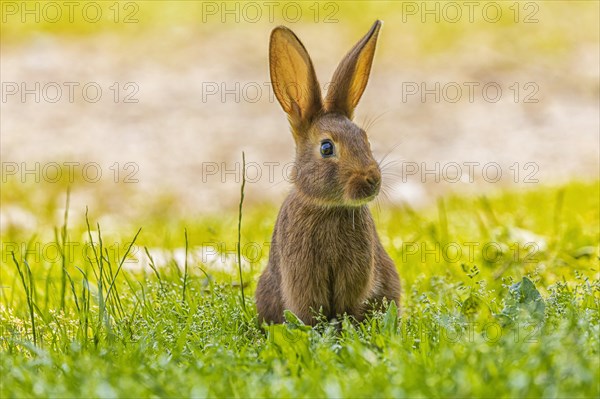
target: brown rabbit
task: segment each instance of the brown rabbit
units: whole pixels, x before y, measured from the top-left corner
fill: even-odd
[[[275,95],[288,117],[296,146],[296,163],[293,188],[281,207],[273,234],[269,262],[258,283],[256,298],[259,321],[282,323],[284,309],[292,310],[305,324],[315,325],[314,315],[321,311],[330,319],[346,313],[362,321],[369,303],[377,305],[385,298],[398,304],[400,295],[400,282],[395,266],[380,242],[367,204],[376,197],[380,190],[381,176],[379,165],[373,158],[366,133],[351,121],[354,110],[367,84],[381,23],[377,20],[370,30],[350,51],[341,62],[334,74],[324,102],[312,63],[305,48],[292,31],[285,27],[277,27],[272,32],[270,40],[270,75]]]

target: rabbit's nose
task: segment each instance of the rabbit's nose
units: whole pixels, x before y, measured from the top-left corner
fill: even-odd
[[[367,183],[370,187],[373,191],[374,191],[378,189],[381,182],[381,181],[380,177],[373,174],[371,174],[365,177],[366,184]]]

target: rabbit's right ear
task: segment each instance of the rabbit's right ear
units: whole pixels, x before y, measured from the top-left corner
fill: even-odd
[[[322,98],[319,84],[310,57],[302,43],[291,30],[280,25],[271,32],[269,58],[271,80],[274,92],[283,109],[287,114],[295,135],[301,134],[302,130],[306,129],[314,119],[314,117],[322,111]]]

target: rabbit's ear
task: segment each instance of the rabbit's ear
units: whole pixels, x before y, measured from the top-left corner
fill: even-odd
[[[335,112],[340,113],[352,120],[353,112],[359,101],[367,85],[376,46],[379,31],[382,25],[381,21],[377,20],[366,35],[353,47],[340,63],[334,74],[325,99],[325,107],[328,112]]]
[[[310,124],[315,116],[322,111],[322,100],[320,88],[310,57],[302,43],[291,30],[280,25],[271,32],[269,58],[271,80],[274,92],[283,109],[287,113],[295,135]]]

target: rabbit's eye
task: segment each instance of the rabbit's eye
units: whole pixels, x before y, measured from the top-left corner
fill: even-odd
[[[332,141],[330,140],[324,140],[321,142],[320,151],[321,155],[325,158],[330,157],[334,155],[334,145]]]

